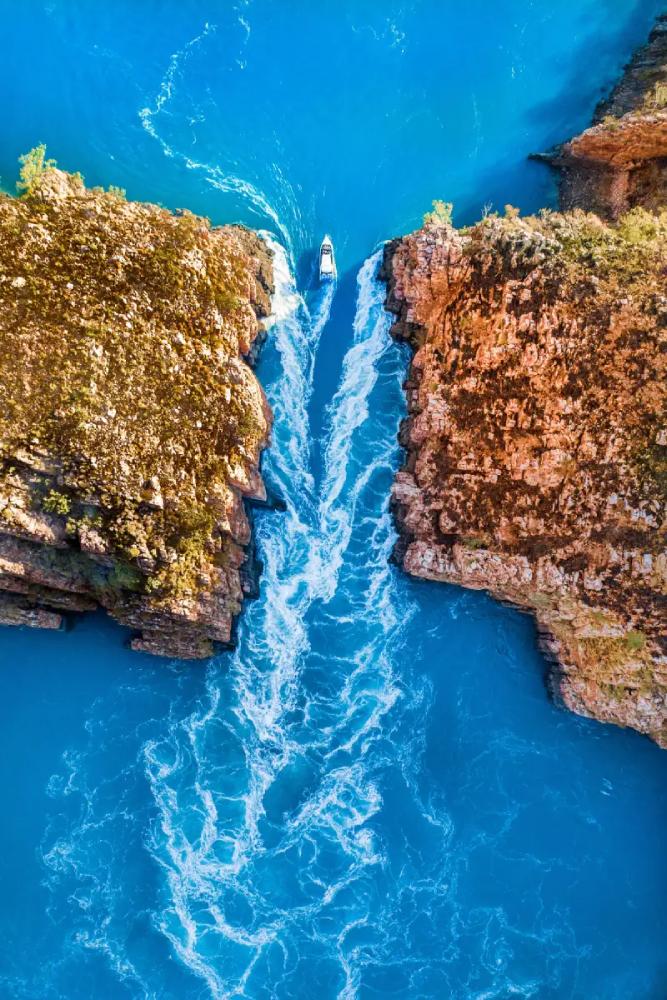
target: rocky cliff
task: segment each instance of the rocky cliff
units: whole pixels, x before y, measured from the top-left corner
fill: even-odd
[[[562,149],[560,164],[569,172],[577,155],[577,201],[594,189],[594,207],[600,208],[599,167],[624,174],[633,207],[625,212],[605,202],[604,218],[580,208],[521,219],[512,209],[464,230],[453,229],[443,212],[432,213],[421,230],[386,247],[387,307],[398,315],[393,334],[410,342],[415,350],[406,387],[409,413],[400,433],[407,460],[395,480],[392,503],[400,536],[396,555],[408,573],[483,590],[535,613],[542,647],[551,663],[550,685],[555,696],[577,713],[635,728],[667,747],[667,709],[665,501],[667,497],[667,432],[665,350],[667,343],[667,211],[661,207],[667,149],[652,123],[665,113],[644,110],[634,82],[640,69],[654,95],[667,83],[664,61],[665,21],[660,21],[649,45],[661,58],[648,64],[645,49],[632,61],[605,114],[620,116],[621,128],[607,118]],[[627,115],[637,119],[627,130],[650,135],[643,148],[637,139],[630,160],[621,160],[615,138],[626,129]],[[572,204],[573,176],[565,182],[565,205]]]
[[[246,361],[261,333],[261,318],[268,313],[272,276],[270,254],[261,239],[241,227],[212,228],[207,221],[185,212],[174,214],[153,205],[128,202],[122,192],[86,188],[81,178],[55,169],[40,148],[24,159],[21,197],[0,196],[0,623],[58,628],[66,612],[104,608],[118,621],[136,631],[132,647],[163,655],[193,658],[210,656],[216,643],[230,643],[233,620],[253,582],[247,557],[251,533],[244,500],[265,498],[258,460],[270,432],[271,415],[262,391]]]

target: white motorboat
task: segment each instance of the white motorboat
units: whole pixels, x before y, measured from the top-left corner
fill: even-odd
[[[331,238],[326,234],[320,247],[319,260],[319,271],[320,281],[325,281],[334,280],[337,276],[333,245]]]

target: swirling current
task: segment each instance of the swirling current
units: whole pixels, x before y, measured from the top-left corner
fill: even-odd
[[[531,620],[478,594],[409,580],[389,561],[395,537],[387,503],[397,465],[408,351],[391,340],[378,271],[384,239],[415,226],[433,197],[454,198],[464,222],[491,200],[517,201],[530,211],[554,199],[551,181],[524,157],[585,123],[598,93],[644,33],[658,5],[621,0],[457,5],[433,1],[337,5],[188,2],[100,8],[80,1],[28,2],[30,18],[7,11],[8,60],[0,75],[8,111],[1,172],[8,177],[16,155],[43,138],[63,165],[147,199],[258,227],[273,252],[276,285],[266,344],[258,370],[276,418],[262,473],[285,511],[255,510],[254,527],[263,568],[260,596],[242,612],[236,649],[201,668],[176,662],[164,664],[122,649],[123,632],[101,617],[88,618],[64,636],[2,632],[3,725],[0,944],[0,996],[46,1000],[225,998],[398,998],[660,1000],[666,996],[664,823],[667,818],[666,757],[639,737],[567,715],[549,704]],[[315,280],[313,249],[328,229],[337,245],[340,280],[319,288]],[[583,88],[574,70],[583,61],[595,69]],[[23,66],[28,41],[36,58]]]

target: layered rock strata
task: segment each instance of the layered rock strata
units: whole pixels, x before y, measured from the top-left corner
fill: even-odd
[[[400,538],[395,555],[411,575],[477,588],[535,613],[541,645],[551,664],[550,685],[557,698],[576,713],[634,728],[667,747],[667,649],[665,519],[667,492],[667,423],[665,365],[667,342],[667,212],[656,208],[663,187],[646,183],[633,208],[612,223],[582,209],[521,219],[513,209],[460,231],[434,213],[420,231],[388,245],[385,257],[389,309],[398,315],[392,332],[415,349],[407,383],[408,417],[400,431],[407,458],[394,483],[392,503]],[[660,24],[651,44],[664,44],[664,24]]]
[[[122,192],[86,188],[81,178],[54,169],[37,150],[25,164],[22,197],[0,196],[0,623],[59,628],[65,614],[101,607],[136,633],[133,648],[163,655],[198,659],[212,654],[216,643],[228,644],[244,595],[255,587],[246,561],[251,532],[245,501],[266,499],[258,462],[270,432],[271,416],[264,394],[246,361],[262,333],[261,319],[269,313],[273,266],[264,241],[241,227],[212,228],[205,219],[125,200]]]

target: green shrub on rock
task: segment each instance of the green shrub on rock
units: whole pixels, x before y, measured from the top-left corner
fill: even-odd
[[[451,225],[453,216],[453,204],[440,200],[434,200],[432,204],[432,210],[424,215],[424,224],[447,225]]]
[[[63,516],[69,514],[71,506],[69,498],[63,494],[53,490],[51,490],[42,502],[42,508],[48,513],[57,514]]]
[[[37,183],[46,171],[56,167],[56,160],[46,158],[46,144],[40,144],[18,159],[21,165],[20,174],[20,179],[17,183],[17,190],[22,193],[28,195],[32,192]]]

